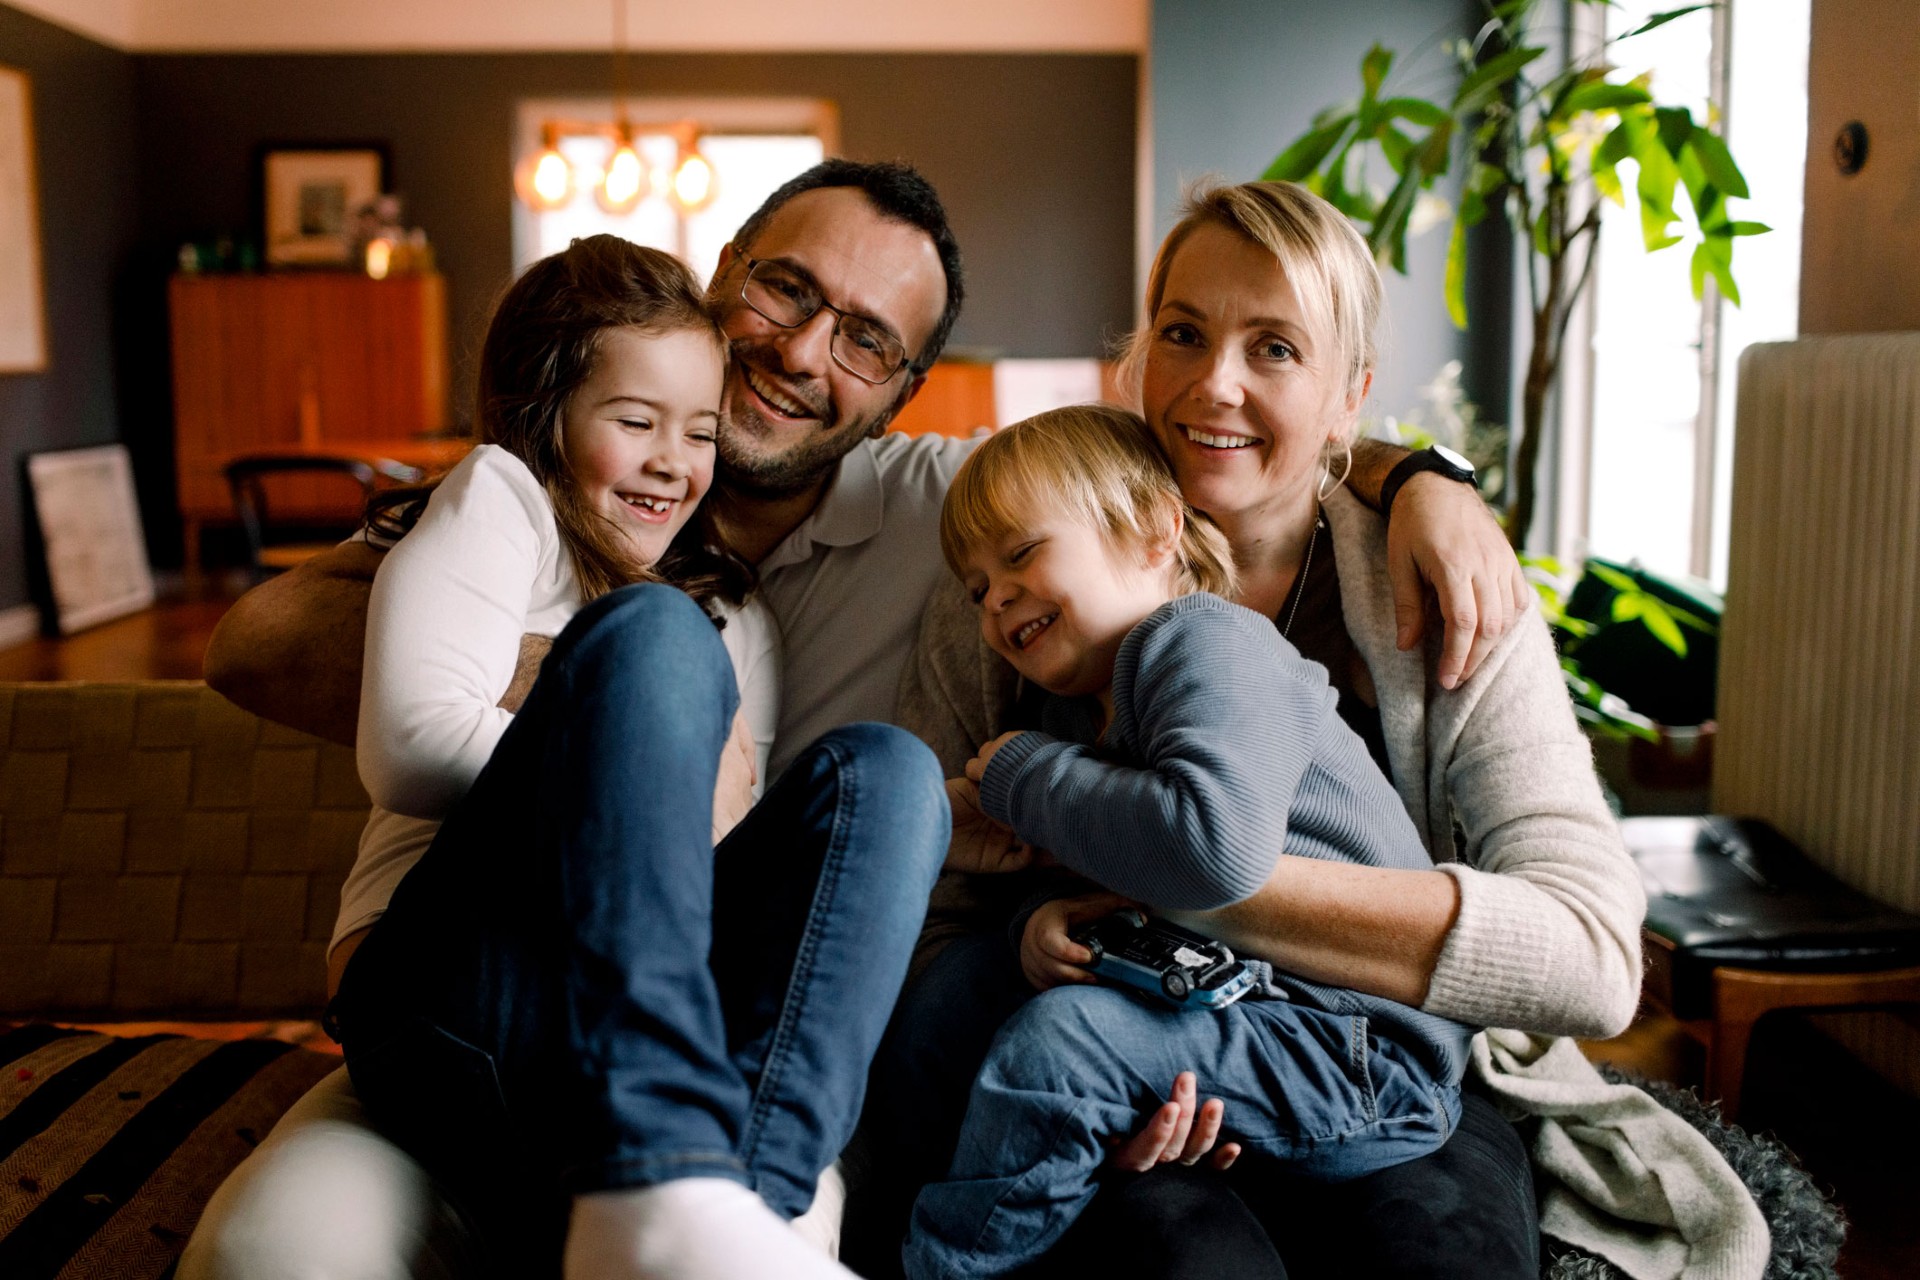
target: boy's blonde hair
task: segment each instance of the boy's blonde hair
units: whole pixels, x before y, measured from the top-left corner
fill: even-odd
[[[1258,181],[1232,185],[1203,186],[1189,193],[1178,222],[1161,245],[1148,275],[1144,325],[1129,338],[1120,362],[1122,383],[1138,395],[1156,314],[1164,298],[1171,263],[1187,239],[1200,227],[1211,225],[1231,230],[1272,254],[1315,328],[1331,342],[1347,395],[1358,396],[1378,358],[1375,334],[1382,312],[1382,281],[1366,242],[1351,222],[1325,200],[1293,182]]]
[[[966,553],[1003,537],[1037,514],[1068,516],[1096,530],[1115,548],[1130,550],[1173,544],[1176,587],[1182,595],[1203,590],[1232,599],[1237,580],[1226,537],[1211,520],[1185,503],[1168,462],[1144,421],[1134,413],[1109,404],[1086,404],[1043,412],[988,437],[970,456],[951,485],[943,507],[940,531],[943,554],[956,576],[963,576]]]

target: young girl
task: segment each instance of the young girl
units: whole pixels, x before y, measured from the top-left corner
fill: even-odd
[[[368,1116],[437,1177],[488,1244],[500,1274],[550,1274],[563,1256],[568,1277],[846,1275],[788,1229],[850,1132],[864,1070],[840,1059],[876,1043],[947,841],[944,799],[928,752],[898,730],[858,725],[823,736],[745,813],[718,792],[729,752],[749,780],[748,741],[764,763],[777,699],[773,626],[691,519],[712,481],[727,345],[684,266],[666,254],[598,235],[534,265],[500,300],[482,352],[477,409],[482,444],[430,492],[374,513],[372,531],[394,539],[371,593],[358,749],[361,776],[377,807],[343,897],[338,935],[351,949],[331,1011]],[[517,713],[509,689],[524,635],[561,633]],[[694,601],[676,583],[726,616],[724,635]]]
[[[1224,600],[1234,581],[1225,537],[1188,507],[1143,421],[1115,407],[1085,406],[1038,415],[985,442],[960,472],[948,497],[940,530],[948,562],[979,604],[989,646],[1049,694],[1041,732],[1012,732],[985,745],[968,767],[982,815],[1118,895],[1186,918],[1248,898],[1263,885],[1282,852],[1385,866],[1431,865],[1409,818],[1358,737],[1339,720],[1324,669],[1303,659],[1268,618]],[[920,1192],[904,1257],[912,1278],[1002,1276],[1043,1255],[1091,1199],[1105,1135],[1128,1131],[1147,1097],[1190,1066],[1225,1104],[1241,1146],[1322,1180],[1347,1179],[1436,1150],[1456,1122],[1470,1029],[1379,999],[1276,973],[1266,991],[1217,1012],[1187,1012],[1092,983],[1062,899],[1085,892],[1085,884],[1042,892],[1017,924],[1023,972],[1042,991],[1003,1027],[978,1078],[948,1178]]]

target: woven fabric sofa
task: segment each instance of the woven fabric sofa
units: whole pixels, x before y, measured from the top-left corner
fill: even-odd
[[[167,1274],[213,1189],[312,1084],[341,1064],[338,1057],[285,1042],[321,1040],[313,1023],[324,1004],[324,948],[369,805],[349,750],[257,719],[194,681],[115,684],[0,684],[0,1277],[157,1277]]]

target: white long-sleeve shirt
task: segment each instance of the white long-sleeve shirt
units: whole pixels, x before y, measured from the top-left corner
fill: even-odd
[[[417,524],[387,553],[372,585],[356,751],[360,776],[375,805],[342,893],[333,942],[372,923],[383,911],[395,887],[431,841],[441,818],[464,796],[513,717],[497,705],[512,681],[522,634],[557,635],[583,602],[545,492],[526,466],[504,448],[481,445],[451,471],[432,495]],[[772,617],[756,599],[730,614],[721,636],[733,664],[745,714],[755,740],[759,780],[765,781],[780,704],[780,640]]]

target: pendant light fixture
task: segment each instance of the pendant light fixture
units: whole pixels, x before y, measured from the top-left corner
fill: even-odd
[[[600,136],[610,139],[613,151],[593,186],[595,202],[607,213],[618,216],[630,213],[652,194],[661,193],[685,215],[710,207],[718,193],[718,175],[711,161],[699,150],[701,131],[697,120],[683,120],[671,124],[635,125],[627,111],[628,75],[627,0],[612,0],[614,116],[612,125],[548,120],[541,125],[541,150],[524,158],[515,172],[515,188],[520,199],[536,212],[550,212],[568,205],[580,180],[558,144],[563,137]],[[673,165],[651,170],[636,145],[636,136],[668,134],[676,141]]]
[[[550,123],[543,126],[542,150],[523,159],[515,174],[516,192],[525,204],[539,212],[548,212],[565,206],[573,195],[574,181],[572,168],[558,148],[558,127]]]
[[[613,0],[614,61],[613,70],[615,115],[614,150],[595,189],[596,203],[609,214],[619,215],[630,213],[649,193],[652,187],[650,175],[634,144],[633,133],[626,109],[627,71],[626,0]]]

